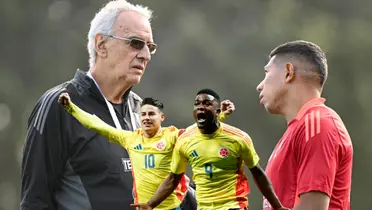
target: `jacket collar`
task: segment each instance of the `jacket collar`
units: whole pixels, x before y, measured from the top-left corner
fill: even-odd
[[[100,99],[102,101],[104,101],[103,95],[100,92],[94,81],[88,76],[87,77],[87,72],[81,71],[83,70],[78,69],[75,74],[73,81],[87,89],[92,94],[96,97]],[[128,91],[127,90],[123,96],[123,102],[124,104],[127,103],[129,94],[131,92],[132,86]]]

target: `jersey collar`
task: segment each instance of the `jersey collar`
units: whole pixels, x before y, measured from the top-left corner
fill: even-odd
[[[199,134],[204,138],[209,139],[213,138],[221,132],[222,130],[223,123],[219,122],[219,126],[218,128],[214,133],[210,134],[205,134],[201,133],[199,129],[198,130]]]
[[[313,106],[323,105],[326,100],[327,99],[323,98],[319,97],[320,98],[316,98],[312,99],[304,104],[301,108],[299,112],[298,112],[296,116],[296,120],[300,120],[310,108],[315,107]]]

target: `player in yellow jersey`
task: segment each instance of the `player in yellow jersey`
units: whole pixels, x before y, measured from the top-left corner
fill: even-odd
[[[219,96],[213,90],[207,89],[203,89],[197,93],[194,105],[194,118],[196,123],[188,128],[179,138],[174,149],[173,157],[171,165],[171,172],[158,189],[155,194],[147,203],[141,204],[133,204],[132,206],[147,210],[154,208],[170,195],[177,186],[186,170],[187,164],[189,162],[193,171],[193,179],[196,184],[196,197],[198,204],[198,209],[203,210],[215,210],[248,209],[248,201],[247,196],[250,190],[247,179],[244,173],[243,161],[250,170],[258,187],[270,203],[276,209],[280,209],[284,210],[273,189],[270,182],[262,168],[258,164],[259,158],[255,151],[253,144],[248,134],[232,126],[219,122],[217,117],[221,111],[219,106],[220,102]]]
[[[183,130],[179,130],[173,126],[161,128],[161,124],[166,117],[162,111],[164,105],[155,99],[149,98],[145,98],[142,103],[140,116],[141,128],[134,131],[130,131],[120,130],[110,126],[97,117],[82,110],[72,103],[67,93],[62,93],[59,98],[59,103],[84,126],[95,131],[101,135],[108,137],[111,142],[117,143],[124,147],[128,152],[131,160],[131,164],[134,182],[133,191],[135,202],[144,202],[151,198],[160,184],[168,175],[170,171],[170,167],[172,156],[172,152],[178,136]],[[160,204],[156,209],[162,210],[179,209],[182,201],[188,188],[188,184],[189,180],[186,176],[182,176],[181,180],[169,197]],[[221,121],[234,111],[234,104],[227,100],[220,107],[225,111],[220,116]],[[193,206],[192,201],[183,209],[196,209],[196,202]]]

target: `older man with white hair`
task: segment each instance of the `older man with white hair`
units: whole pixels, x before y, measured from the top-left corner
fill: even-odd
[[[139,5],[134,5],[124,0],[109,1],[95,16],[92,21],[88,36],[88,47],[90,68],[88,72],[78,70],[73,79],[48,90],[40,98],[30,116],[22,164],[21,205],[21,210],[100,210],[104,209],[117,210],[130,209],[130,205],[133,201],[132,188],[133,184],[131,163],[127,151],[119,145],[110,143],[105,138],[85,128],[64,110],[58,103],[58,96],[64,91],[68,92],[75,103],[88,112],[96,115],[109,124],[119,129],[134,130],[140,126],[139,119],[137,114],[142,99],[131,91],[131,87],[139,83],[149,61],[156,50],[157,46],[154,42],[150,23],[152,16],[152,11],[146,7]]]

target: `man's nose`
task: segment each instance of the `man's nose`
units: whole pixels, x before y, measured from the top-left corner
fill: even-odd
[[[148,119],[150,119],[149,115],[144,115],[143,118],[147,120]]]
[[[262,82],[259,84],[258,85],[256,88],[257,91],[260,92],[262,91],[263,87],[263,83]]]
[[[197,108],[197,110],[204,110],[204,108],[205,110],[204,105],[198,105]]]
[[[140,51],[137,56],[140,59],[142,59],[147,62],[151,60],[151,54],[149,49],[147,45],[145,45]]]

